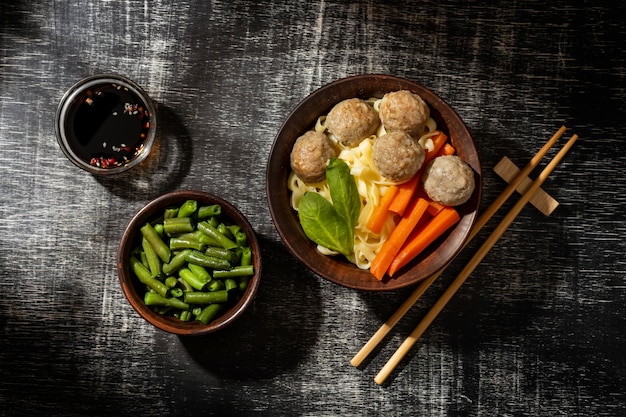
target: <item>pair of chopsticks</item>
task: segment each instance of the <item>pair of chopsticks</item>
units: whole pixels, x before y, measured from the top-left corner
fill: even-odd
[[[578,135],[574,134],[544,169],[528,189],[486,240],[444,293],[433,306],[414,330],[405,340],[379,372],[374,379],[377,384],[383,384],[389,376],[466,280],[515,219],[533,195],[541,186],[578,139]],[[558,141],[567,128],[563,125],[515,177],[498,197],[485,211],[476,222],[463,248],[471,241],[498,210],[515,191],[519,185],[538,164],[554,144]],[[350,363],[357,368],[366,358],[431,285],[445,270],[448,264],[421,283],[398,309],[379,329],[353,358]]]

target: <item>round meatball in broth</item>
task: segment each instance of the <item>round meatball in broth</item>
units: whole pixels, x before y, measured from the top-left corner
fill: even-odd
[[[400,131],[388,133],[374,140],[372,152],[372,157],[375,165],[381,175],[389,180],[400,183],[405,182],[412,178],[422,166],[425,158],[425,152],[418,142],[405,132]]]
[[[290,164],[293,171],[297,174],[299,178],[306,182],[317,182],[325,179],[325,171],[328,161],[332,158],[337,156],[337,151],[334,145],[327,135],[323,133],[315,131],[308,131],[297,139],[290,155]]]
[[[380,118],[387,132],[404,131],[414,137],[419,138],[424,132],[426,123],[430,115],[430,111],[428,106],[424,100],[418,95],[406,90],[391,92],[384,95],[380,103]]]
[[[431,199],[444,205],[451,206],[458,206],[468,201],[472,194],[475,188],[474,173],[470,166],[463,161],[456,155],[442,156],[433,159],[425,168],[422,177],[424,190]]]
[[[380,124],[380,120],[374,108],[363,100],[358,98],[352,98],[341,101],[332,108],[328,114],[326,120],[326,126],[329,132],[336,136],[338,141],[345,146],[353,147],[357,145],[364,139],[374,134],[377,130]]]

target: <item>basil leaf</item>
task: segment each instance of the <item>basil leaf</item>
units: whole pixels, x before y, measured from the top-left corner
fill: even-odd
[[[303,195],[298,210],[301,225],[307,237],[314,242],[327,248],[338,252],[348,257],[352,254],[354,245],[354,227],[350,228],[331,203],[319,194],[312,192],[308,192]]]
[[[352,237],[357,223],[361,207],[361,202],[354,177],[350,174],[350,169],[346,162],[337,158],[332,158],[326,169],[326,177],[329,187],[332,202],[337,212],[344,220],[352,231]]]

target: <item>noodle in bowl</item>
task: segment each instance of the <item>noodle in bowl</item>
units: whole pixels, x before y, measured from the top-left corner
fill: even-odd
[[[352,261],[358,268],[368,270],[372,261],[395,227],[395,224],[390,217],[379,234],[372,233],[365,226],[373,211],[379,204],[388,187],[398,183],[383,177],[376,168],[372,154],[373,146],[375,139],[386,134],[385,126],[381,124],[374,135],[364,139],[357,146],[344,146],[333,134],[328,132],[326,125],[326,115],[320,115],[313,129],[318,132],[328,133],[331,140],[340,151],[338,158],[347,163],[355,180],[361,200],[361,209],[355,232],[354,255]],[[290,199],[292,208],[297,211],[302,197],[306,192],[317,192],[330,201],[328,186],[325,181],[314,183],[307,183],[301,180],[296,173],[292,171],[288,180],[288,187],[292,194]],[[426,132],[417,140],[423,148],[427,149],[432,146],[431,137],[437,134],[437,124],[430,116],[426,123]],[[378,112],[381,98],[373,97],[365,101]],[[337,253],[318,244],[320,253],[330,256],[338,255]]]

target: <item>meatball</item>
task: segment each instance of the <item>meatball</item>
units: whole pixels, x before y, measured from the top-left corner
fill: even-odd
[[[338,155],[334,145],[327,135],[323,133],[315,131],[308,131],[297,139],[292,149],[290,156],[290,164],[293,171],[297,174],[299,178],[306,182],[316,182],[325,179],[325,171],[328,160]]]
[[[400,131],[388,133],[375,139],[372,151],[372,155],[375,166],[383,177],[396,182],[405,182],[412,178],[421,167],[425,158],[425,152],[418,142],[405,132]]]
[[[391,92],[384,95],[380,103],[380,118],[387,132],[404,131],[414,137],[418,137],[422,135],[424,131],[425,125],[430,115],[430,109],[423,99],[418,95],[406,90]]]
[[[473,171],[470,166],[455,155],[437,157],[426,166],[422,177],[423,187],[428,196],[433,200],[447,206],[455,206],[460,205],[468,201],[472,194],[475,187]]]
[[[364,139],[374,134],[380,125],[380,119],[374,108],[363,100],[358,98],[350,98],[342,101],[335,105],[328,114],[326,120],[326,124],[328,131],[336,136],[339,142],[346,146],[353,147],[357,145]]]

